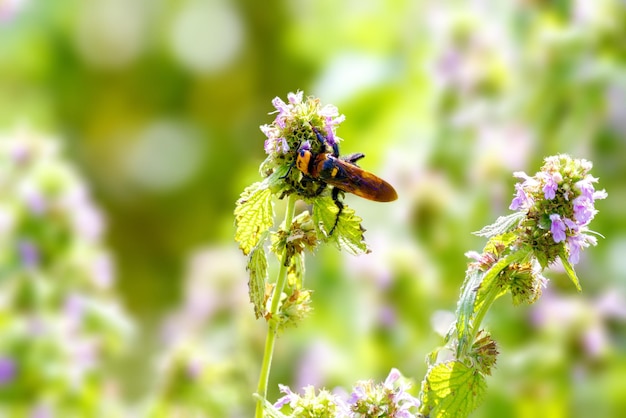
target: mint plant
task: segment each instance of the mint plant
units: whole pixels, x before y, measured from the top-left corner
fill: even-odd
[[[0,135],[0,296],[0,416],[46,417],[51,416],[120,416],[121,402],[108,388],[119,383],[108,374],[105,361],[111,360],[127,346],[126,341],[133,333],[134,326],[114,293],[114,261],[103,240],[105,221],[86,184],[76,169],[63,154],[58,139],[23,129]]]
[[[284,330],[299,323],[310,312],[311,292],[303,287],[305,250],[311,251],[324,244],[331,243],[353,254],[368,253],[360,218],[346,205],[340,211],[324,181],[306,176],[296,167],[299,151],[304,147],[315,154],[326,152],[340,141],[335,131],[344,118],[333,105],[322,106],[317,98],[303,98],[302,92],[288,94],[288,104],[276,97],[273,102],[277,115],[272,124],[260,126],[266,137],[265,150],[268,155],[259,170],[263,180],[245,188],[235,208],[236,238],[243,253],[248,257],[249,293],[256,317],[265,319],[268,325],[264,356],[256,395],[257,401],[256,417],[459,417],[468,416],[480,403],[486,390],[485,376],[491,374],[499,351],[496,342],[480,324],[496,298],[511,293],[513,305],[536,302],[548,281],[541,273],[559,260],[577,289],[582,290],[573,266],[579,262],[581,249],[597,244],[597,234],[589,229],[589,224],[596,214],[595,202],[608,196],[604,190],[595,191],[597,179],[590,174],[592,163],[562,155],[548,157],[540,171],[533,176],[518,172],[513,175],[523,181],[515,185],[516,194],[509,208],[516,211],[475,233],[489,240],[481,253],[471,251],[466,254],[470,259],[456,312],[456,320],[445,338],[444,345],[427,355],[428,371],[422,382],[419,399],[409,393],[410,383],[394,368],[384,383],[376,384],[371,381],[357,383],[348,400],[321,388],[306,387],[301,395],[282,385],[284,396],[273,404],[266,399],[268,379],[276,336]],[[276,280],[269,282],[267,248],[278,258],[280,265]],[[285,220],[275,227],[274,200],[287,198]],[[294,203],[300,199],[312,208],[296,215]],[[317,131],[325,133],[326,143],[320,140]]]
[[[313,251],[319,244],[330,243],[353,254],[365,253],[369,251],[364,241],[361,220],[350,207],[345,204],[340,212],[324,182],[312,180],[296,168],[297,153],[306,143],[306,149],[315,154],[327,152],[326,147],[335,147],[341,139],[336,134],[336,128],[345,119],[333,105],[322,106],[319,99],[310,97],[303,99],[303,92],[289,93],[287,103],[277,97],[272,101],[277,114],[272,124],[260,126],[267,138],[264,147],[268,156],[259,168],[263,180],[246,188],[237,202],[235,212],[236,231],[235,238],[244,254],[248,256],[249,285],[250,297],[257,318],[264,318],[268,324],[265,351],[257,392],[258,398],[256,417],[263,417],[263,403],[267,390],[267,385],[276,335],[283,330],[300,322],[310,311],[311,293],[303,287],[305,250]],[[280,260],[280,266],[276,280],[270,283],[268,279],[268,265],[266,247]],[[274,229],[274,200],[287,198],[285,220]],[[295,204],[298,199],[310,205],[312,209],[295,214]],[[321,142],[316,132],[324,133],[326,143]]]
[[[532,303],[538,299],[547,281],[541,272],[559,259],[578,292],[582,289],[573,267],[578,262],[581,249],[597,243],[596,234],[587,228],[597,211],[594,205],[596,200],[607,198],[605,190],[595,191],[594,184],[598,180],[589,174],[592,164],[585,160],[575,160],[564,154],[546,158],[542,169],[532,177],[518,171],[514,176],[525,181],[516,184],[516,194],[510,206],[515,213],[497,219],[495,223],[475,233],[489,239],[482,253],[470,252],[466,255],[473,260],[468,266],[456,312],[456,321],[445,339],[445,346],[435,350],[428,356],[429,369],[422,384],[420,412],[426,416],[466,416],[479,405],[486,389],[485,376],[490,374],[498,353],[496,344],[487,331],[481,328],[482,321],[494,301],[507,293],[511,293],[513,304]]]

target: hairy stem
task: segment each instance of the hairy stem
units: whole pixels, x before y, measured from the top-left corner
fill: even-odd
[[[265,345],[263,360],[257,390],[257,394],[261,396],[257,401],[255,418],[263,418],[264,414],[263,401],[267,395],[267,389],[277,330],[277,322],[275,319],[278,309],[281,296],[286,282],[287,272],[287,251],[284,249],[277,278],[272,297],[269,315],[268,328]],[[296,199],[293,193],[288,198],[285,219],[285,228],[290,229],[295,211],[295,205]]]
[[[499,274],[508,266],[526,257],[529,252],[525,249],[521,249],[512,253],[492,266],[483,278],[482,283],[490,283],[491,285],[479,309],[475,312],[468,338],[467,344],[463,346],[463,351],[457,354],[457,358],[460,359],[466,355],[469,348],[473,344],[480,329],[481,324],[486,314],[495,300],[500,294],[501,290],[494,277]]]

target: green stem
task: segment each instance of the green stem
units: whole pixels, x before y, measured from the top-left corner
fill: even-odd
[[[466,345],[463,346],[463,350],[457,354],[457,358],[461,359],[467,354],[467,350],[474,344],[477,335],[480,330],[481,323],[493,303],[501,293],[501,289],[497,284],[496,276],[508,266],[526,257],[529,252],[525,248],[512,253],[492,266],[480,282],[483,283],[489,283],[490,287],[485,295],[480,307],[474,316]]]
[[[281,296],[286,282],[287,274],[287,251],[284,249],[276,282],[272,296],[272,300],[269,315],[268,327],[262,364],[257,390],[257,394],[261,397],[257,401],[255,418],[263,418],[264,414],[263,401],[266,397],[272,358],[275,343],[277,328],[277,323],[275,319],[278,309]],[[288,198],[285,219],[285,228],[290,229],[295,211],[295,205],[296,199],[293,193]]]

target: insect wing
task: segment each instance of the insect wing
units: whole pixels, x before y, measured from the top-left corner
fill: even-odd
[[[369,200],[384,202],[392,201],[397,199],[397,194],[394,188],[384,180],[373,174],[345,161],[329,156],[328,156],[318,176],[327,183],[343,191],[351,193]]]

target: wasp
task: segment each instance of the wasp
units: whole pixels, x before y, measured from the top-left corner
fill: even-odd
[[[312,129],[325,151],[332,148],[332,152],[328,151],[317,153],[313,153],[307,141],[298,150],[295,164],[298,170],[302,172],[304,176],[332,187],[331,196],[338,210],[334,224],[329,232],[331,236],[336,227],[344,206],[340,199],[340,195],[347,192],[372,201],[387,202],[397,200],[397,194],[394,188],[389,183],[375,175],[359,167],[356,162],[366,155],[360,153],[352,154],[340,158],[338,146],[335,142],[331,147],[328,140],[316,128],[311,125]]]

